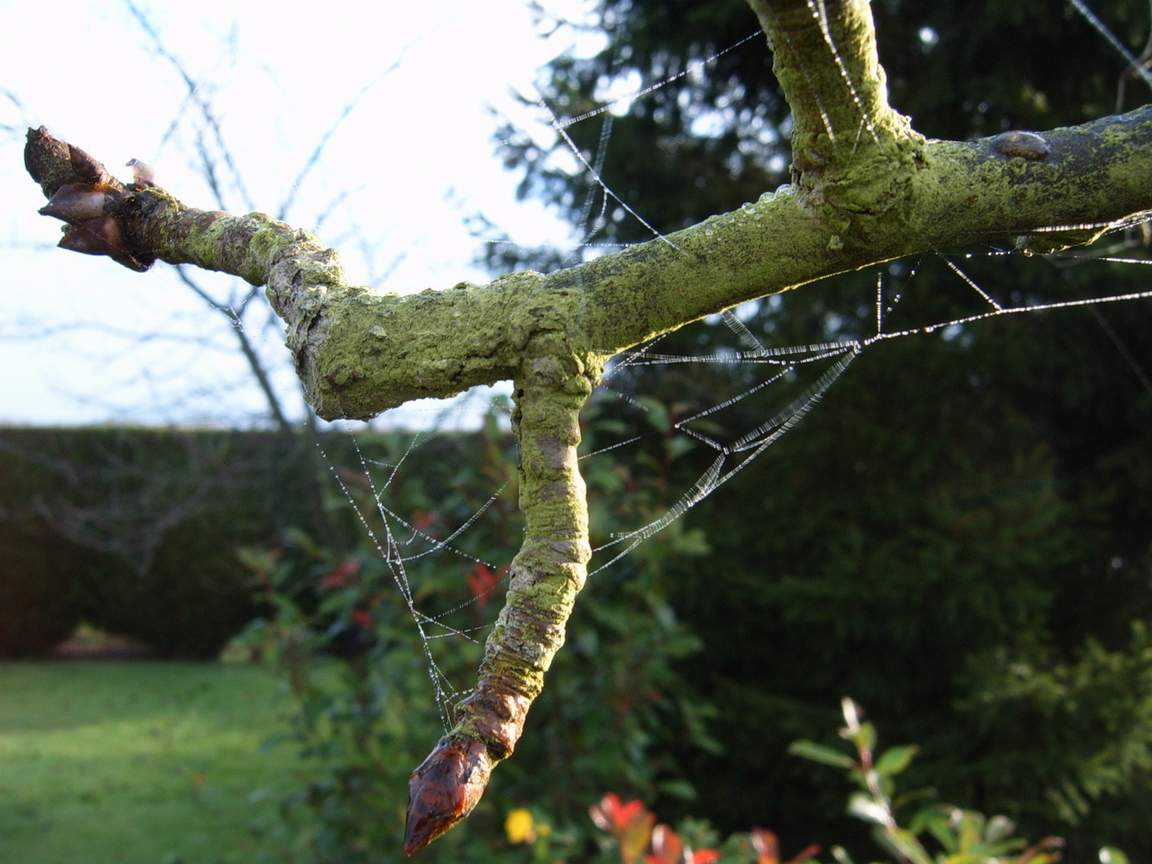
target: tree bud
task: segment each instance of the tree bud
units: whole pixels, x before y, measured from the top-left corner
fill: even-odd
[[[117,256],[124,256],[128,254],[124,244],[120,226],[112,216],[100,216],[67,228],[58,245],[61,248],[85,254]]]
[[[38,211],[41,214],[62,220],[74,225],[104,216],[104,207],[109,198],[106,192],[98,188],[85,184],[66,184],[58,189],[47,204]]]

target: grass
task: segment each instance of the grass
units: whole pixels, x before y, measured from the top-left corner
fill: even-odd
[[[272,796],[260,793],[289,787],[296,763],[289,747],[261,750],[261,743],[277,731],[289,707],[271,674],[255,667],[215,664],[62,662],[50,663],[0,664],[0,862],[43,864],[250,864],[268,844],[259,827],[273,823]]]

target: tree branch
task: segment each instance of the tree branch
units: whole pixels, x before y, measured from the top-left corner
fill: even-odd
[[[793,114],[792,144],[794,163],[798,171],[825,164],[837,156],[854,154],[862,143],[877,145],[912,135],[908,121],[889,106],[884,72],[878,60],[874,25],[868,0],[748,0],[766,35],[774,56],[773,69]]]
[[[611,354],[728,307],[834,275],[929,250],[998,242],[1010,246],[1044,228],[1089,223],[1097,225],[1062,245],[1087,242],[1113,222],[1152,207],[1152,107],[1042,134],[1010,133],[973,142],[906,142],[889,150],[874,147],[824,175],[809,189],[788,185],[738,209],[668,236],[676,248],[654,241],[547,276],[546,288],[581,294],[581,325],[595,350]]]
[[[564,640],[566,624],[585,579],[590,554],[585,488],[578,469],[579,413],[602,371],[597,359],[568,354],[562,339],[550,338],[533,346],[516,383],[517,410],[514,418],[521,451],[520,507],[526,519],[525,540],[512,564],[507,600],[486,643],[477,687],[461,705],[456,724],[411,776],[404,852],[409,856],[464,819],[479,800],[495,765],[512,754],[531,705],[543,688],[544,675]]]
[[[452,289],[397,296],[346,284],[337,256],[310,235],[256,212],[240,217],[188,208],[161,189],[126,187],[111,179],[103,184],[106,211],[119,225],[123,245],[98,249],[131,266],[156,259],[233,273],[255,285],[266,284],[270,303],[287,325],[287,341],[310,403],[321,417],[368,417],[414,398],[451,396],[472,386],[515,377],[526,346],[541,333],[564,333],[573,352],[610,355],[724,308],[843,272],[931,249],[997,241],[1010,244],[1045,227],[1091,223],[1100,227],[1152,206],[1152,107],[1042,134],[1010,133],[973,142],[924,141],[910,136],[888,146],[862,148],[851,160],[805,176],[806,185],[792,185],[672,235],[545,276],[530,272],[508,275],[484,286],[461,283]],[[41,130],[31,130],[27,151],[29,170],[48,195],[89,181],[104,168],[76,170],[73,159],[87,166],[92,158]]]

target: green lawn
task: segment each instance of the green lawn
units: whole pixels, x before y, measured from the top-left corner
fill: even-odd
[[[273,816],[271,803],[258,793],[287,787],[295,763],[289,746],[263,751],[260,744],[275,731],[288,706],[271,674],[255,667],[211,664],[68,662],[52,663],[0,664],[0,862],[27,864],[251,864],[262,848],[259,828]]]

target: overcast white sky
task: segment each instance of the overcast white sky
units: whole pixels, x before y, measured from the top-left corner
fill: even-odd
[[[565,50],[589,50],[569,30],[542,40],[525,2],[445,0],[426,4],[327,2],[297,13],[285,4],[199,0],[195,4],[141,0],[139,5],[169,50],[203,86],[255,208],[274,213],[318,140],[367,86],[356,108],[333,135],[322,162],[306,179],[287,220],[308,229],[337,196],[348,196],[320,228],[320,238],[340,249],[356,281],[375,284],[395,262],[387,289],[408,291],[486,277],[473,263],[481,243],[467,231],[467,217],[482,212],[523,243],[566,237],[565,230],[538,205],[514,203],[514,180],[493,156],[493,110],[514,111],[511,88],[528,89],[540,65]],[[212,209],[216,203],[197,162],[196,129],[205,127],[182,79],[122,2],[63,2],[47,6],[32,0],[0,0],[0,124],[8,128],[0,145],[4,277],[0,298],[0,424],[244,422],[264,408],[235,349],[227,323],[182,286],[166,264],[141,277],[105,260],[54,250],[59,224],[35,213],[44,200],[22,168],[23,129],[41,124],[118,170],[132,156],[153,164],[159,182],[190,204]],[[204,274],[202,283],[222,299],[244,287],[235,280]],[[224,165],[218,165],[229,210],[247,209]],[[293,410],[297,402],[285,364],[276,362],[282,392]],[[580,0],[556,0],[549,6],[579,13]],[[274,357],[279,334],[270,328],[263,341]]]

